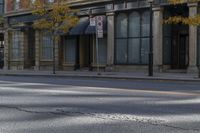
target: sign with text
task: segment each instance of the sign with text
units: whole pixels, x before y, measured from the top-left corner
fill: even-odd
[[[103,38],[103,18],[104,20],[103,16],[97,16],[96,19],[96,23],[97,37],[99,38]]]
[[[96,21],[95,17],[91,18],[90,19],[90,26],[93,26],[91,27],[96,26]]]

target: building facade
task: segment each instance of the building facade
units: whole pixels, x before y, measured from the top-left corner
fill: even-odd
[[[107,71],[146,71],[148,66],[150,30],[150,10],[147,0],[68,0],[73,8],[79,9],[78,15],[80,19],[78,24],[67,33],[60,34],[61,39],[56,46],[56,64],[57,70],[94,70],[97,66],[97,49],[99,54],[98,60],[100,68]],[[177,15],[192,16],[198,14],[199,10],[199,3],[188,3],[175,6],[169,5],[166,1],[168,0],[155,0],[153,7],[153,42],[154,64],[154,71],[164,71],[174,69],[179,69],[189,73],[197,72],[200,61],[200,32],[198,28],[199,27],[182,25],[178,24],[174,25],[168,25],[163,23],[163,19],[164,19],[172,15]],[[38,31],[32,28],[32,22],[36,19],[26,8],[28,3],[22,1],[24,0],[6,0],[6,24],[4,58],[4,68],[6,69],[25,70],[23,69],[44,70],[51,69],[53,60],[53,43],[48,34],[42,31]],[[90,26],[90,17],[103,16],[103,38],[98,40],[98,49],[96,43],[95,28]]]
[[[0,0],[0,15],[1,19],[0,26],[0,69],[3,69],[4,63],[4,25],[3,21],[4,9],[4,3],[5,5],[4,0]]]

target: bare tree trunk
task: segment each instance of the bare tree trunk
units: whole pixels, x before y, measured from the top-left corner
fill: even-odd
[[[55,35],[53,33],[52,37],[53,41],[53,74],[56,74],[56,65],[55,52]]]

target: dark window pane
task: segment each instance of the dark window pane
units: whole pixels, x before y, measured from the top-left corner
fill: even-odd
[[[140,62],[140,39],[139,38],[137,39],[129,39],[128,50],[128,63],[133,64],[139,64]]]
[[[129,37],[139,37],[140,35],[140,16],[138,12],[134,12],[130,14],[129,17]]]
[[[77,42],[76,38],[69,38],[71,39],[66,39],[64,43],[64,48],[65,46],[64,52],[65,50],[64,56],[65,54],[65,61],[66,63],[70,63],[75,64],[76,58],[76,46]]]
[[[47,34],[49,33],[44,33],[42,36],[42,59],[48,59],[46,60],[53,59],[53,42],[51,38],[51,35]]]
[[[163,48],[164,63],[165,64],[171,64],[171,53],[172,55],[171,50],[171,38],[169,37],[164,37]]]
[[[117,23],[116,26],[117,24],[116,30],[117,28],[117,37],[127,37],[127,22],[128,24],[127,19],[127,15],[123,13],[122,13],[118,15],[117,18]]]
[[[148,64],[149,56],[149,38],[144,38],[142,39],[141,50],[141,63],[144,64]]]
[[[13,31],[12,34],[12,39],[11,43],[12,51],[11,55],[12,59],[19,59],[21,54],[20,51],[21,53],[21,49],[20,45],[21,47],[21,42],[20,38],[21,32],[19,31]]]
[[[106,64],[107,62],[107,38],[102,38],[104,39],[99,39],[99,60],[100,64]]]
[[[127,63],[127,40],[125,39],[117,39],[116,44],[116,63],[121,64]]]
[[[143,13],[142,16],[142,36],[149,36],[150,26],[150,13],[147,11]]]

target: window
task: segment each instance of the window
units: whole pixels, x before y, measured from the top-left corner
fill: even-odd
[[[116,61],[119,63],[126,63],[127,57],[127,23],[128,25],[127,19],[127,15],[123,13],[124,14],[119,14],[117,18],[117,22],[116,27],[117,25],[117,30],[116,34],[117,32],[116,48]]]
[[[123,13],[118,14],[116,21],[116,38],[115,61],[118,64],[148,64],[149,41],[149,28],[150,20],[149,13],[148,11],[142,12],[134,11],[132,12],[127,14]]]
[[[53,3],[55,1],[53,0],[47,0],[47,3]]]
[[[20,36],[21,32],[19,31],[14,31],[12,32],[11,47],[11,58],[15,60],[18,59],[22,58],[21,57],[21,47],[20,49],[21,43]]]
[[[3,15],[4,11],[4,1],[2,0],[0,0],[0,15]]]
[[[20,9],[20,0],[15,0],[14,7],[15,11],[16,10]]]
[[[31,0],[31,2],[33,5],[36,1],[37,0]]]
[[[70,37],[72,38],[68,38],[64,40],[64,59],[65,63],[68,63],[75,64],[76,60],[76,51],[77,39],[74,37]]]
[[[43,33],[41,41],[42,50],[41,53],[42,51],[41,55],[43,60],[52,60],[53,58],[53,40],[51,39],[51,35],[48,33]]]

